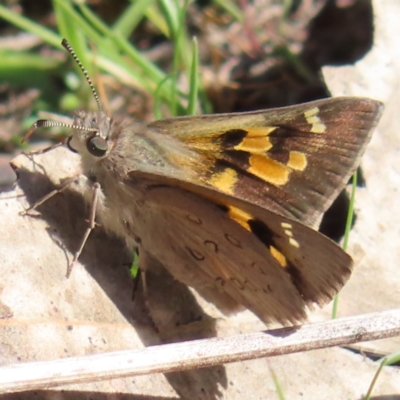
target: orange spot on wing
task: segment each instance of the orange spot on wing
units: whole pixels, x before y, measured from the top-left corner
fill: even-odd
[[[235,146],[235,149],[238,150],[246,151],[252,153],[263,153],[269,150],[273,147],[269,138],[265,136],[256,137],[252,137],[246,136],[239,144]]]
[[[275,258],[282,267],[286,267],[287,265],[287,261],[284,255],[277,249],[273,246],[270,246],[269,250],[270,250],[271,255]]]
[[[319,116],[320,111],[318,107],[315,107],[303,113],[307,121],[307,123],[311,125],[310,132],[313,133],[320,134],[325,133],[326,129],[327,129],[326,125],[322,122]]]
[[[250,166],[248,169],[248,171],[261,179],[272,184],[279,186],[283,185],[287,183],[289,178],[289,173],[290,171],[288,167],[264,155],[258,154],[253,154],[249,160]]]
[[[287,162],[287,166],[293,169],[297,170],[302,171],[306,168],[307,164],[307,159],[305,154],[300,152],[295,151],[291,151],[289,154],[289,161]]]
[[[222,171],[213,174],[210,179],[210,184],[219,190],[225,193],[229,194],[233,194],[235,185],[238,179],[236,171],[231,168],[227,168]]]
[[[253,127],[245,129],[246,135],[243,139],[239,144],[235,146],[235,149],[245,151],[252,153],[263,153],[271,149],[272,145],[270,139],[267,137],[277,128],[275,127],[263,126],[265,127]]]
[[[274,131],[278,128],[269,126],[264,126],[262,127],[254,127],[246,128],[247,133],[247,137],[257,137],[268,136]]]
[[[229,206],[229,217],[246,229],[246,230],[251,231],[248,221],[252,219],[253,218],[251,215],[240,209],[235,207]]]

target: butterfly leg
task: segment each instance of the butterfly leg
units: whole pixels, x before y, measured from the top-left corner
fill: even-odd
[[[91,232],[94,228],[96,224],[95,221],[97,205],[101,187],[99,183],[95,182],[93,185],[93,195],[88,222],[88,226],[82,238],[80,246],[78,250],[75,254],[72,260],[67,269],[66,277],[68,278],[70,275],[73,267],[76,262],[81,254],[84,247],[89,236]]]
[[[148,289],[146,277],[146,271],[149,261],[149,257],[147,252],[143,249],[142,245],[139,240],[139,245],[137,250],[139,255],[139,266],[140,278],[142,282],[143,292],[144,298],[147,305],[148,293]]]
[[[48,152],[57,148],[65,145],[65,141],[64,141],[57,143],[40,150],[32,151],[28,153],[27,152],[23,152],[24,155],[29,158],[33,156],[38,155],[44,154]]]
[[[75,176],[69,179],[67,179],[61,187],[54,190],[50,192],[37,201],[31,206],[27,209],[21,212],[20,211],[20,215],[27,215],[29,212],[34,210],[41,205],[57,194],[62,192],[66,189],[76,180],[79,175],[75,175]]]

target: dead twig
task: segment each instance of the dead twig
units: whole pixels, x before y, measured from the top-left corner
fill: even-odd
[[[400,309],[393,310],[286,328],[221,338],[204,339],[186,342],[154,346],[143,349],[113,352],[82,357],[74,357],[53,361],[18,364],[0,368],[0,393],[5,393],[43,389],[64,384],[90,382],[144,374],[162,373],[206,367],[245,360],[274,356],[348,344],[357,342],[375,340],[400,335]]]

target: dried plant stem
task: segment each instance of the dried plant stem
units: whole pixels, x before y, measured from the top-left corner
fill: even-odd
[[[385,338],[400,335],[400,309],[384,312],[368,314],[293,327],[221,338],[205,339],[179,343],[154,346],[138,350],[129,350],[82,357],[74,357],[55,361],[18,364],[0,368],[0,393],[42,389],[69,383],[81,383],[137,375],[156,373],[164,373],[188,369],[200,368],[239,361],[280,355]]]

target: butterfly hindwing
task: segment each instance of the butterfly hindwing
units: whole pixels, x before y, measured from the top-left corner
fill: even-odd
[[[227,195],[220,194],[211,201],[207,200],[207,190],[191,185],[181,188],[172,180],[138,172],[130,174],[130,186],[140,187],[145,199],[142,210],[144,234],[140,239],[143,248],[155,255],[177,279],[196,289],[208,299],[218,305],[218,293],[225,297],[224,302],[242,305],[254,312],[260,319],[267,323],[275,321],[286,324],[305,320],[307,307],[311,307],[315,304],[322,305],[329,302],[346,281],[351,273],[352,259],[332,241],[308,227],[259,207]]]

